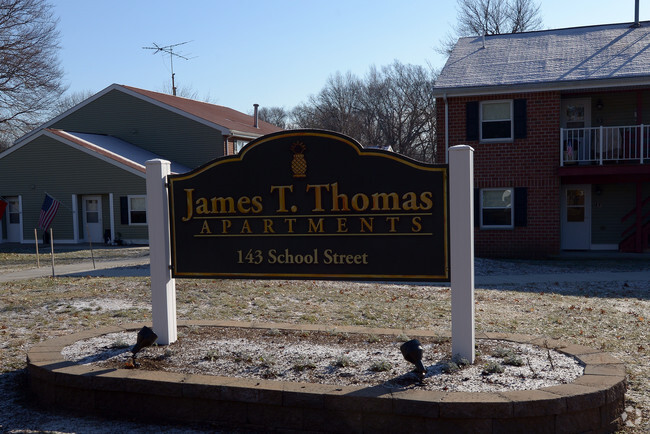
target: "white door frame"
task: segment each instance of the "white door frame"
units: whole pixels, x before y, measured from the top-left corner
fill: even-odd
[[[592,186],[589,184],[568,184],[561,187],[561,250],[591,250],[591,190]],[[584,197],[581,205],[580,200],[573,200],[573,204],[569,204],[568,195],[568,191],[582,191]],[[572,195],[573,199],[577,199],[576,195]]]
[[[584,123],[583,127],[586,128],[591,127],[591,98],[587,97],[585,98],[577,98],[563,99],[561,102],[561,127],[566,128],[572,128],[567,125],[568,120],[566,114],[566,109],[568,105],[584,105]]]
[[[584,132],[576,132],[578,142],[576,151],[576,155],[579,160],[589,160],[595,158],[595,155],[590,155],[594,152],[590,148],[592,140],[590,127],[591,127],[591,97],[585,97],[581,98],[575,98],[565,99],[561,101],[561,128],[585,128]],[[570,120],[567,115],[567,109],[569,105],[583,106],[583,115],[582,120],[576,119]],[[572,122],[574,124],[567,125]]]
[[[98,243],[103,241],[103,228],[102,205],[102,199],[101,195],[83,195],[82,200],[83,228],[84,238],[87,241],[91,240]],[[98,215],[97,222],[88,222],[87,215],[87,200],[97,200],[98,210],[97,208]]]
[[[23,227],[22,196],[18,195],[19,196],[11,196],[6,198],[10,200],[17,198],[18,208],[19,222],[12,224],[9,222],[9,218],[11,203],[6,209],[5,213],[7,220],[7,242],[16,242],[23,243]]]

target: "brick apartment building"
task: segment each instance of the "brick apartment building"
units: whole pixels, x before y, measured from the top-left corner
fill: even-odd
[[[564,250],[609,250],[627,252],[642,252],[648,249],[650,234],[650,67],[650,22],[642,22],[563,29],[459,39],[437,81],[434,93],[439,102],[437,110],[438,124],[437,161],[446,161],[448,147],[466,143],[474,148],[475,200],[475,252],[480,257],[543,257],[557,254]]]

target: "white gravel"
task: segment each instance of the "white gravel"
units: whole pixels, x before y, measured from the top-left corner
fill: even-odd
[[[141,360],[165,360],[165,371],[239,377],[265,378],[274,380],[341,385],[370,386],[381,384],[388,388],[403,388],[406,384],[421,390],[437,390],[467,392],[495,392],[511,390],[529,390],[572,382],[583,373],[583,367],[577,360],[556,351],[530,345],[494,340],[478,340],[482,362],[457,368],[449,363],[447,351],[439,345],[423,343],[424,353],[423,362],[427,370],[424,382],[413,386],[415,375],[409,372],[414,367],[405,361],[399,350],[400,342],[359,343],[353,346],[347,343],[311,344],[308,337],[297,342],[278,341],[278,336],[261,335],[256,339],[208,339],[192,340],[190,332],[182,349],[177,349],[174,344],[164,348],[155,346],[144,350],[138,355]],[[77,342],[63,349],[63,358],[82,364],[99,364],[111,362],[123,365],[131,356],[129,343],[136,343],[136,332],[110,334]],[[504,358],[492,356],[497,350],[511,355],[514,365],[505,363]],[[501,373],[486,372],[490,366],[504,369]],[[386,370],[376,371],[380,365]]]

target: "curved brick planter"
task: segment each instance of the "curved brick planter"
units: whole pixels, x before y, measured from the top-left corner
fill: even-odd
[[[138,330],[142,323],[88,331],[47,341],[34,346],[27,355],[30,387],[43,405],[111,416],[157,420],[211,421],[228,426],[265,430],[360,433],[397,432],[555,432],[562,433],[585,432],[610,432],[616,430],[623,410],[626,385],[624,364],[609,355],[593,349],[549,340],[549,344],[564,353],[575,356],[585,364],[585,373],[573,383],[534,390],[491,393],[440,392],[412,390],[393,392],[382,387],[352,387],[133,370],[100,368],[80,365],[64,360],[61,354],[62,348],[77,341],[109,333]],[[178,325],[269,328],[332,331],[331,327],[317,326],[206,321],[187,321]],[[354,327],[338,327],[337,331],[352,333],[434,336],[433,332],[419,330],[365,329]],[[498,333],[481,333],[476,338],[499,339],[542,345],[546,339],[528,336]]]

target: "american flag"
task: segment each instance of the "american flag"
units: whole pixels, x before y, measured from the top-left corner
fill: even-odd
[[[60,202],[52,197],[48,194],[46,194],[42,207],[39,220],[38,225],[42,230],[47,231],[51,224],[59,208]]]

